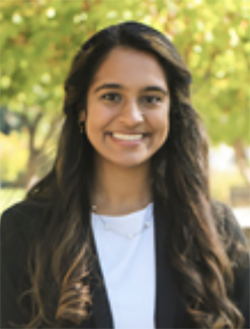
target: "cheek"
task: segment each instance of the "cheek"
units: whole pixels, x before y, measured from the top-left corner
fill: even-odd
[[[159,114],[155,119],[153,124],[155,131],[155,142],[160,145],[161,145],[167,140],[169,133],[170,124],[169,123],[169,117],[167,112],[166,112]]]
[[[168,111],[164,110],[165,111],[160,111],[154,115],[151,119],[152,124],[155,128],[155,129],[159,131],[159,133],[164,133],[168,132],[169,128],[169,115]]]
[[[168,138],[169,130],[169,122],[165,117],[165,121],[163,120],[162,119],[161,125],[159,129],[159,138],[163,141],[161,142],[166,142],[164,141]]]
[[[106,111],[104,106],[97,102],[90,102],[88,106],[88,110],[87,125],[91,131],[99,129],[100,131],[106,127],[104,126],[108,123],[110,115],[110,114],[107,110]]]

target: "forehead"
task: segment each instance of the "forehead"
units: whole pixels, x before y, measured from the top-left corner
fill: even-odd
[[[110,52],[101,65],[97,71],[93,80],[92,85],[104,83],[118,83],[125,86],[138,87],[155,84],[167,88],[166,74],[154,55],[141,51],[130,48],[120,46],[115,48]]]

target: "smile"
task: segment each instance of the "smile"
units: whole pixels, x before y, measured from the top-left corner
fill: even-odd
[[[136,141],[141,139],[145,136],[142,134],[127,134],[115,133],[111,133],[112,137],[119,140],[132,141]]]

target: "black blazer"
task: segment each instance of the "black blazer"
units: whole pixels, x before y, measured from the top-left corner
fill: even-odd
[[[9,323],[27,323],[29,320],[29,315],[22,310],[18,303],[18,298],[23,291],[22,284],[27,278],[27,269],[26,262],[28,251],[35,231],[39,226],[38,224],[44,209],[34,203],[28,202],[23,202],[12,207],[5,211],[2,217],[1,228],[1,328],[13,328],[17,327]],[[194,328],[195,326],[187,314],[185,307],[180,294],[173,270],[166,255],[166,249],[164,243],[166,239],[164,235],[165,230],[161,219],[162,215],[162,210],[154,206],[155,234],[156,268],[156,290],[155,313],[155,328]],[[92,247],[97,259],[95,267],[96,280],[91,280],[91,292],[93,300],[92,316],[75,328],[114,328],[111,310],[105,286],[105,284],[97,284],[99,278],[103,278],[98,258],[94,239],[92,239]],[[244,328],[249,328],[249,285],[250,271],[248,262],[247,266],[239,266],[235,271],[235,280],[234,289],[231,299],[236,306],[240,309],[243,314],[245,321]],[[215,202],[213,208],[214,212],[217,219],[221,226],[221,230],[234,239],[244,243],[244,237],[241,230],[230,209],[225,205]]]

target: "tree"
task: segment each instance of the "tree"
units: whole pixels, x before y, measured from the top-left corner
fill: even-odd
[[[249,143],[249,57],[250,53],[249,22],[250,2],[246,0],[218,0],[208,1],[197,0],[191,1],[185,0],[165,1],[166,6],[159,2],[154,16],[155,24],[161,19],[161,28],[158,22],[158,27],[170,37],[181,53],[193,75],[193,99],[195,106],[206,124],[212,144],[224,142],[233,147],[237,164],[247,184],[250,185],[250,173],[245,148]]]
[[[1,1],[1,20],[2,24],[1,37],[2,60],[1,64],[2,68],[1,87],[4,92],[1,99],[1,104],[18,113],[26,127],[29,149],[29,156],[25,182],[29,182],[35,174],[40,166],[41,159],[47,151],[51,141],[56,138],[56,132],[59,130],[63,97],[63,82],[69,69],[70,61],[84,40],[103,26],[103,23],[109,24],[118,20],[123,15],[125,20],[131,12],[122,10],[124,3],[113,1],[119,13],[110,9],[110,3],[103,1],[62,1],[51,1],[47,0],[41,1],[31,1],[20,0],[16,1]],[[125,1],[131,9],[135,9],[138,2]],[[138,11],[138,18],[143,14]]]
[[[104,0],[77,0],[73,1],[53,0],[26,0],[10,1],[6,0],[0,2],[1,36],[1,64],[2,74],[0,82],[2,91],[1,104],[16,112],[21,116],[26,129],[29,148],[29,156],[25,181],[29,181],[37,171],[42,158],[50,158],[53,148],[61,122],[61,111],[63,99],[63,82],[69,69],[70,61],[83,42],[96,31],[108,25],[128,20],[135,20],[149,24],[165,33],[175,44],[184,58],[193,75],[193,93],[194,103],[205,122],[213,143],[224,141],[235,148],[236,159],[247,181],[250,182],[245,165],[244,146],[249,142],[248,127],[248,89],[249,75],[247,70],[250,47],[248,35],[249,27],[248,17],[249,13],[249,2],[245,0],[127,0],[120,1]]]

